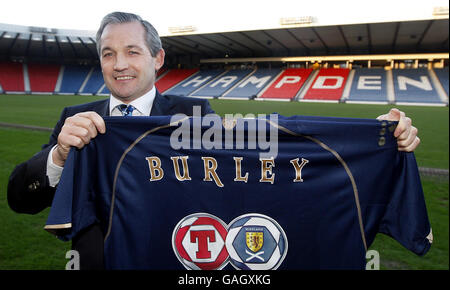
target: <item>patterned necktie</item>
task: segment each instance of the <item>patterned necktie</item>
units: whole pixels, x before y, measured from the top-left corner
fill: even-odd
[[[128,116],[132,116],[132,113],[135,108],[133,107],[135,106],[122,104],[120,105],[117,106],[117,107],[121,112],[124,117]]]

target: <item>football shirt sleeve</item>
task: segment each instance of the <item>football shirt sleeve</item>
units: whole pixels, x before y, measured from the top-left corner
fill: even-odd
[[[93,180],[95,180],[95,172],[94,168],[95,163],[89,161],[89,154],[80,154],[78,149],[72,148],[65,163],[64,169],[54,197],[49,215],[46,224],[45,229],[54,234],[64,241],[71,240],[78,232],[92,224],[97,220],[95,212],[93,196]]]
[[[392,188],[392,193],[380,226],[379,231],[392,237],[409,250],[419,255],[424,255],[430,248],[432,241],[431,227],[428,218],[426,206],[416,161],[413,153],[409,153],[399,152],[397,168],[402,169],[397,171],[396,181]]]

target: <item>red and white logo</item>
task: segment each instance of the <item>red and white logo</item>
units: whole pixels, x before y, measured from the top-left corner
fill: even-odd
[[[222,269],[227,264],[229,256],[225,244],[227,233],[227,225],[220,219],[210,214],[204,213],[195,213],[184,218],[178,223],[174,230],[172,238],[172,246],[177,257],[180,261],[187,269],[200,270],[211,270]]]

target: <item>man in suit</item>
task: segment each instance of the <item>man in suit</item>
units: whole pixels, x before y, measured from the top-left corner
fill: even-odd
[[[154,87],[156,71],[163,66],[165,54],[158,33],[152,25],[138,16],[130,13],[115,12],[105,16],[97,33],[97,47],[105,83],[112,94],[109,99],[71,107],[65,108],[50,137],[49,143],[43,146],[43,149],[29,160],[17,166],[10,176],[8,187],[8,203],[13,210],[20,213],[35,214],[50,206],[66,159],[71,147],[82,148],[100,133],[105,133],[106,129],[102,116],[120,116],[124,115],[143,116],[171,115],[179,113],[192,116],[193,106],[200,106],[202,115],[214,112],[206,100],[171,96],[162,96]],[[98,225],[93,225],[73,239],[72,248],[79,251],[81,269],[103,269],[103,233]],[[416,148],[420,141],[417,136],[417,129],[411,125],[411,120],[405,116],[403,112],[394,109],[378,118],[399,121],[395,134],[398,138],[399,150],[412,151]]]
[[[200,106],[202,115],[214,112],[206,100],[171,96],[162,96],[154,87],[156,71],[164,65],[164,53],[158,33],[152,25],[138,16],[126,13],[111,13],[104,18],[97,34],[97,47],[100,58],[105,83],[111,92],[109,99],[66,108],[62,112],[61,116],[52,133],[48,144],[44,145],[42,150],[29,160],[17,166],[11,174],[8,186],[8,201],[11,208],[16,212],[33,214],[37,213],[50,206],[66,159],[71,147],[81,148],[99,133],[104,133],[106,129],[102,116],[114,115],[121,116],[120,105],[132,105],[132,116],[147,116],[170,115],[180,113],[187,115],[192,115],[194,106]],[[103,237],[98,226],[94,226],[76,237],[73,241],[72,247],[80,252],[80,258],[81,268],[87,269],[96,268],[102,268]]]

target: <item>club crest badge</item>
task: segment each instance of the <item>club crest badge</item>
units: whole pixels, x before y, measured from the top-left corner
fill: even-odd
[[[227,225],[217,217],[206,213],[195,213],[185,217],[178,223],[173,232],[172,239],[172,247],[178,259],[187,269],[200,270],[212,270],[223,269],[229,261],[234,268],[241,270],[273,270],[278,268],[286,256],[288,248],[287,236],[281,226],[273,219],[267,216],[255,213],[242,215],[236,218]]]
[[[250,232],[246,232],[246,242],[247,246],[251,251],[256,252],[260,250],[262,248],[264,240],[264,234],[263,232],[259,232],[249,231]]]
[[[245,214],[234,219],[228,226],[228,234],[226,240],[226,245],[230,258],[230,262],[236,269],[245,270],[270,270],[277,269],[283,261],[287,253],[288,247],[288,242],[284,231],[278,223],[270,217],[260,214]]]

